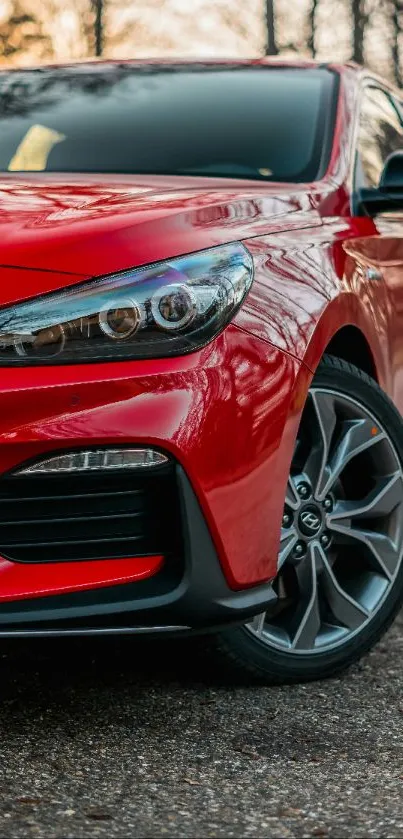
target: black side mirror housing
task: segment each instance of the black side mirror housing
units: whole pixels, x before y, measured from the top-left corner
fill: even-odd
[[[365,212],[366,215],[373,216],[378,213],[396,210],[403,210],[403,150],[391,153],[386,160],[381,175],[378,188],[363,188],[357,191],[357,203],[360,210]]]
[[[403,195],[403,151],[396,151],[389,155],[385,162],[379,184],[379,191],[387,193],[394,193],[398,192]]]

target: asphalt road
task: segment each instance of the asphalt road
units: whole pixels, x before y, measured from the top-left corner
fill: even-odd
[[[342,678],[308,685],[280,688],[250,688],[229,686],[210,679],[199,649],[172,642],[157,646],[114,640],[3,642],[0,661],[1,693],[0,720],[0,837],[328,837],[403,837],[403,622],[401,618],[377,650]]]

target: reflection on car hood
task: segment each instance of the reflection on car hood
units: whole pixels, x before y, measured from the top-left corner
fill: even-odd
[[[0,305],[74,283],[78,280],[119,271],[227,242],[299,227],[321,223],[315,207],[315,197],[302,186],[263,183],[255,181],[173,176],[77,175],[42,174],[4,175],[0,181],[0,268],[2,275]],[[24,282],[18,283],[19,274],[13,270],[17,287],[10,287],[10,269],[18,266],[31,271],[24,271]]]

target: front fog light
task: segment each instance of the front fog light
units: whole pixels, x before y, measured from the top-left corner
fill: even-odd
[[[138,449],[115,449],[80,451],[56,455],[19,470],[17,474],[45,474],[68,473],[125,469],[134,469],[161,465],[168,462],[168,457],[161,453],[151,449],[136,448]]]

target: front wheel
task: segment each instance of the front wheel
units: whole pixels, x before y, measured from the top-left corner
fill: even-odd
[[[402,557],[403,535],[403,422],[395,407],[374,381],[352,365],[332,357],[325,357],[314,378],[300,424],[285,500],[277,575],[274,585],[278,598],[275,613],[259,615],[245,626],[221,632],[216,638],[216,645],[233,667],[270,683],[321,678],[332,675],[349,665],[370,649],[391,623],[403,599],[403,570]]]

